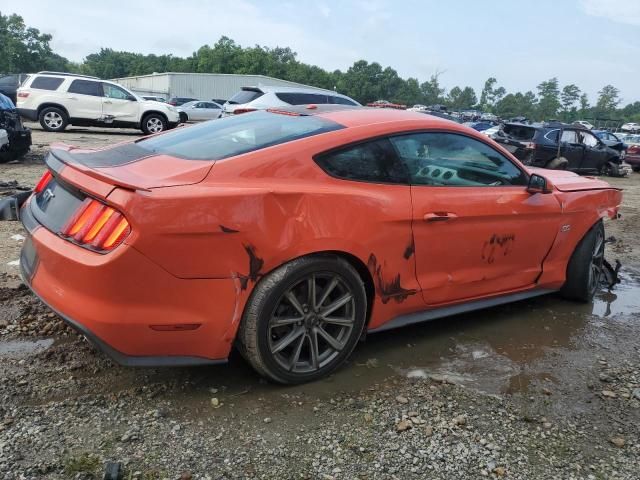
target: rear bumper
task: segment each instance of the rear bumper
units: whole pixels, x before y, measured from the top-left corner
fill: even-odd
[[[21,117],[22,117],[31,121],[37,121],[38,119],[38,111],[33,109],[17,108],[17,110]]]
[[[233,279],[209,279],[185,280],[174,277],[133,248],[125,244],[108,254],[102,255],[81,248],[59,237],[38,224],[30,213],[29,201],[23,207],[21,218],[30,235],[25,241],[21,255],[21,271],[24,281],[39,298],[74,328],[79,331],[117,362],[127,366],[173,366],[215,364],[225,362],[231,348],[233,336],[229,334],[236,309],[236,288]]]

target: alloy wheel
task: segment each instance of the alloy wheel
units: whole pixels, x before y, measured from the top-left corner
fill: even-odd
[[[146,123],[147,129],[149,132],[154,133],[158,133],[164,130],[164,126],[162,120],[158,118],[154,117],[148,119]]]
[[[47,126],[52,129],[57,129],[61,127],[63,123],[63,117],[58,113],[53,111],[49,111],[44,116],[44,121]]]
[[[278,301],[270,317],[268,327],[268,346],[273,359],[284,369],[292,373],[312,373],[326,367],[344,349],[349,340],[356,321],[356,311],[355,296],[342,276],[333,272],[321,273],[316,272],[307,275],[288,288]]]

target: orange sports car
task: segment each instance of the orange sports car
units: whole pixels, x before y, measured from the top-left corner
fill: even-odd
[[[234,344],[259,373],[276,382],[297,383],[318,379],[342,364],[365,334],[557,291],[574,300],[589,301],[598,287],[603,259],[605,217],[616,218],[623,194],[603,181],[569,172],[527,168],[495,142],[469,128],[421,113],[357,107],[311,105],[232,116],[96,151],[55,144],[46,158],[47,170],[20,212],[29,236],[20,255],[23,279],[46,304],[121,364],[144,366],[224,363]]]

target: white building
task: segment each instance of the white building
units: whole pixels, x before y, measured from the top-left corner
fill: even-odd
[[[141,96],[158,96],[167,99],[174,97],[187,97],[202,100],[222,99],[226,100],[230,98],[244,86],[275,86],[302,87],[322,91],[323,89],[261,75],[186,73],[166,72],[153,74],[111,79]]]

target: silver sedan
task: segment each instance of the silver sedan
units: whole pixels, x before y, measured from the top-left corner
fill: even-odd
[[[222,106],[214,102],[208,101],[192,101],[179,106],[177,109],[180,116],[180,120],[183,124],[188,121],[202,121],[220,118],[222,111]]]

